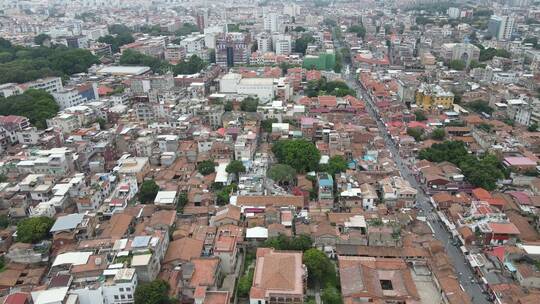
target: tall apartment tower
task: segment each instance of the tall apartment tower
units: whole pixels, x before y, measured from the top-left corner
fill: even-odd
[[[242,33],[238,33],[223,33],[219,35],[216,39],[216,63],[222,66],[227,67],[231,67],[237,64],[245,64],[249,63],[249,59],[251,50],[251,44],[250,37]]]
[[[502,16],[492,15],[489,21],[488,26],[488,32],[494,37],[499,40],[506,40],[510,39],[513,31],[514,23],[514,18],[511,16]]]
[[[280,17],[277,13],[271,12],[269,12],[264,14],[263,18],[263,22],[264,30],[267,31],[274,33],[274,32],[278,32],[280,29]]]

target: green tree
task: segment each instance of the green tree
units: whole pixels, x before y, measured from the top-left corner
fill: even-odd
[[[452,69],[460,71],[465,69],[466,65],[466,63],[462,60],[457,59],[449,62],[448,67]]]
[[[233,110],[233,105],[232,101],[228,101],[226,102],[225,102],[224,106],[224,110],[225,112],[229,112]]]
[[[22,94],[11,96],[7,98],[0,97],[0,115],[17,115],[27,117],[31,124],[42,130],[47,127],[46,120],[55,116],[59,112],[59,107],[50,94],[42,90],[29,89]]]
[[[171,66],[163,61],[157,58],[151,56],[145,55],[136,51],[130,49],[126,49],[128,50],[123,51],[120,60],[120,64],[125,65],[139,65],[148,66],[155,72],[159,72],[167,70]]]
[[[347,161],[341,156],[339,155],[335,155],[337,156],[333,156],[329,159],[328,164],[324,165],[321,166],[321,171],[324,171],[334,176],[339,173],[346,171],[348,167]]]
[[[240,278],[238,282],[237,290],[238,292],[238,296],[241,298],[247,298],[249,295],[250,290],[253,283],[254,270],[252,267],[250,270],[241,277]]]
[[[242,99],[240,106],[241,111],[248,112],[256,112],[259,104],[259,102],[258,98],[248,97],[243,100]]]
[[[263,247],[273,248],[279,250],[287,250],[304,251],[308,250],[312,248],[313,242],[309,235],[302,235],[293,237],[289,237],[283,234],[279,234],[278,236],[269,238],[264,242]]]
[[[9,226],[10,222],[8,216],[4,214],[3,214],[1,215],[0,216],[0,228],[3,229],[7,228]]]
[[[178,198],[177,211],[177,212],[182,213],[183,211],[184,206],[188,203],[188,195],[186,191],[181,191]]]
[[[25,243],[37,243],[47,238],[49,234],[49,232],[55,221],[51,218],[47,217],[33,217],[24,219],[18,223],[17,228],[17,241]]]
[[[356,33],[357,37],[364,39],[366,34],[366,29],[361,25],[354,25],[348,28],[348,32],[355,33]]]
[[[326,304],[341,304],[343,303],[341,295],[339,291],[336,287],[329,285],[324,288],[322,293],[321,296],[322,302]]]
[[[483,100],[474,100],[474,101],[467,103],[466,106],[467,107],[473,111],[480,114],[482,113],[486,113],[490,115],[494,112],[494,108],[490,107],[488,102]]]
[[[138,197],[139,195],[139,201],[143,203],[153,203],[154,200],[156,196],[159,191],[160,190],[158,185],[156,184],[154,180],[145,180],[142,184],[139,190]]]
[[[230,201],[230,196],[233,192],[237,190],[237,185],[233,183],[223,188],[216,194],[216,200],[218,205],[224,205],[229,203]]]
[[[463,142],[459,141],[445,141],[445,142],[432,145],[430,148],[424,149],[419,152],[419,158],[428,160],[434,162],[439,162],[448,161],[458,166],[468,181],[475,186],[483,188],[487,190],[491,190],[495,189],[497,180],[505,177],[506,173],[500,161],[494,156],[489,154],[479,158],[469,154]]]
[[[113,24],[108,27],[109,33],[113,35],[119,35],[128,34],[132,34],[132,30],[128,27],[122,24]]]
[[[485,68],[486,66],[486,64],[482,64],[480,63],[476,60],[471,60],[471,61],[469,65],[469,66],[471,69],[476,68]]]
[[[284,164],[273,164],[267,172],[267,176],[273,180],[274,181],[280,184],[292,184],[296,179],[296,170],[292,167],[288,165]]]
[[[144,283],[139,283],[135,291],[134,300],[134,304],[167,304],[172,303],[168,295],[170,287],[167,281],[161,280],[153,280],[155,281]]]
[[[273,123],[277,123],[279,121],[275,118],[272,118],[268,119],[261,121],[261,129],[265,132],[269,133],[272,132],[272,125]]]
[[[236,174],[234,175],[238,178],[240,173],[242,173],[246,172],[246,169],[242,162],[238,160],[233,160],[228,164],[226,168],[226,172],[230,174]]]
[[[431,134],[431,138],[437,140],[443,140],[445,138],[446,134],[444,128],[436,128]]]
[[[314,37],[310,34],[303,34],[301,37],[295,40],[295,52],[298,53],[305,54],[308,44],[312,43],[316,42],[315,41]]]
[[[207,66],[207,65],[202,59],[195,55],[193,55],[187,60],[185,60],[180,62],[172,68],[175,75],[194,74],[199,72]]]
[[[537,131],[539,126],[538,125],[536,122],[534,123],[533,123],[529,126],[528,127],[528,131],[531,132],[535,132]]]
[[[46,41],[50,41],[51,39],[51,37],[49,35],[42,33],[34,37],[34,43],[38,45],[43,46]]]
[[[301,139],[299,140],[282,140],[273,145],[272,151],[280,163],[289,165],[294,168],[298,172],[302,172],[313,171],[317,169],[320,158],[320,152],[313,143],[306,140]]]
[[[407,127],[407,133],[408,135],[413,137],[417,142],[422,140],[422,137],[424,133],[424,129],[423,129],[419,127],[412,127],[414,128],[409,127],[408,129]]]
[[[134,42],[134,37],[129,33],[120,33],[122,34],[118,34],[115,36],[109,35],[103,36],[98,39],[98,42],[105,43],[111,45],[111,49],[113,53],[117,53],[120,49],[121,46]]]
[[[335,286],[336,284],[335,279],[336,281],[335,267],[328,257],[326,256],[324,252],[314,248],[312,248],[305,251],[303,257],[303,262],[306,266],[308,271],[308,278],[312,284],[317,284],[325,286],[329,284]]]
[[[426,121],[427,119],[426,115],[425,114],[422,110],[418,110],[414,112],[416,122],[417,121]]]
[[[191,34],[195,32],[197,33],[200,32],[199,29],[196,24],[190,23],[183,23],[182,27],[175,32],[175,35],[180,36],[185,36]]]
[[[197,169],[199,173],[205,176],[211,174],[215,172],[215,168],[216,164],[213,160],[204,160],[197,165]]]

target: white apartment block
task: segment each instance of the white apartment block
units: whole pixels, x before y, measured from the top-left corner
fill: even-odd
[[[64,88],[63,87],[62,81],[60,77],[46,77],[48,78],[44,78],[29,82],[26,83],[22,85],[25,90],[28,89],[39,89],[44,90],[49,93],[52,93],[60,91]]]
[[[280,28],[280,17],[277,13],[272,12],[264,14],[263,19],[263,26],[265,31],[274,32],[278,32]]]
[[[187,37],[181,41],[180,42],[180,46],[184,48],[185,50],[186,57],[189,57],[193,55],[196,55],[202,58],[204,57],[203,52],[205,48],[205,35],[195,34],[197,35],[192,35]]]
[[[290,35],[286,35],[280,34],[279,35],[275,35],[272,37],[273,43],[274,51],[276,55],[290,55],[292,51],[292,40]]]

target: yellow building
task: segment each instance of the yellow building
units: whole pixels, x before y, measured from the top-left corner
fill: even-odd
[[[453,107],[454,95],[452,92],[446,91],[438,85],[430,84],[421,84],[416,93],[415,100],[417,105],[424,110],[430,110],[434,108],[441,108],[448,109]]]

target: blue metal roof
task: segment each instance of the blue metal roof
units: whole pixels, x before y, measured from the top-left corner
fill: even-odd
[[[151,236],[136,236],[133,240],[131,246],[132,247],[136,248],[141,247],[147,247],[151,239]]]
[[[76,213],[75,214],[71,214],[64,216],[59,217],[55,222],[50,231],[50,232],[54,232],[68,230],[75,229],[82,221],[84,217],[84,214]]]

